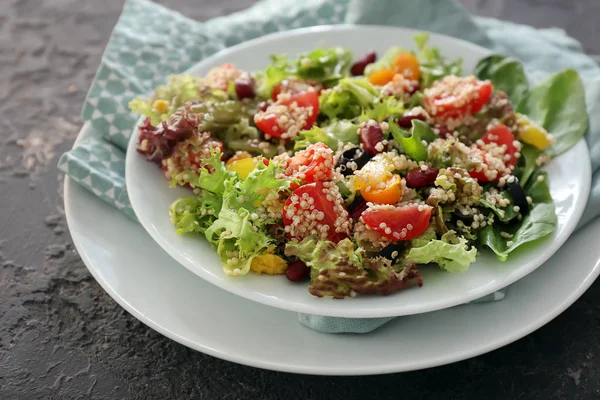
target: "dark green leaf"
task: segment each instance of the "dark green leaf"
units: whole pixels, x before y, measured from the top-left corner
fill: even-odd
[[[515,212],[513,208],[513,198],[511,194],[506,191],[501,191],[500,195],[509,200],[510,204],[505,208],[495,206],[488,202],[485,198],[485,196],[482,196],[479,201],[485,207],[491,210],[497,216],[500,221],[504,222],[508,222],[514,219],[518,214],[518,212]]]
[[[480,233],[480,243],[491,248],[501,261],[505,261],[511,252],[525,244],[529,244],[549,235],[556,229],[557,221],[554,204],[550,195],[546,174],[539,173],[529,186],[526,192],[533,200],[533,204],[529,213],[520,222],[508,224],[496,223],[492,226],[486,226]],[[510,238],[503,237],[502,232],[514,235]],[[543,180],[538,180],[537,176],[543,176]]]
[[[556,142],[547,152],[552,156],[556,156],[565,152],[575,145],[584,135],[589,123],[585,99],[584,87],[579,75],[574,69],[568,69],[551,76],[533,88],[523,98],[517,107],[517,111],[528,116],[533,121],[543,127],[555,137]]]
[[[528,181],[532,174],[538,169],[538,165],[536,163],[537,158],[543,153],[540,150],[532,146],[527,144],[523,144],[521,151],[520,150],[522,163],[519,167],[515,174],[519,179],[521,185],[525,185]]]
[[[528,82],[523,68],[519,61],[511,57],[500,55],[491,55],[479,61],[475,69],[475,73],[478,78],[482,80],[488,79],[492,81],[496,90],[501,90],[506,93],[513,104],[518,104],[521,99],[528,90]]]

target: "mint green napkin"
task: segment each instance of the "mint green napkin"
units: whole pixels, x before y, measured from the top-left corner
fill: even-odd
[[[94,133],[60,158],[59,169],[103,200],[121,210],[129,217],[137,220],[128,200],[124,177],[125,151],[132,128],[138,119],[127,111],[127,103],[136,96],[147,94],[169,74],[182,72],[201,60],[226,47],[273,32],[315,25],[347,23],[401,26],[443,33],[477,43],[498,52],[512,55],[524,62],[531,81],[535,82],[553,72],[570,67],[576,68],[584,78],[591,129],[586,138],[591,150],[594,173],[592,195],[579,228],[600,213],[600,174],[596,173],[600,165],[600,67],[584,53],[579,43],[565,35],[563,31],[553,29],[541,30],[491,19],[474,18],[452,0],[380,0],[376,1],[362,0],[265,0],[242,12],[200,23],[146,0],[128,0],[112,35],[83,107],[82,118],[92,126]],[[351,319],[298,314],[300,322],[311,328],[325,332],[370,332],[393,318]],[[504,290],[474,301],[481,302],[499,300],[504,297]]]

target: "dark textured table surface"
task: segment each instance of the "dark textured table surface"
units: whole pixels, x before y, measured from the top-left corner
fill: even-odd
[[[124,0],[0,0],[0,399],[169,399],[173,398],[234,399],[350,399],[354,398],[405,399],[600,399],[600,283],[594,284],[580,300],[552,322],[532,334],[504,348],[464,362],[418,372],[372,377],[314,377],[264,371],[234,364],[197,353],[154,332],[123,310],[98,286],[74,251],[64,220],[61,195],[63,179],[55,167],[58,155],[70,147],[81,125],[79,115],[81,104]],[[586,52],[600,53],[597,24],[600,13],[600,0],[461,0],[472,12],[542,27],[559,26],[583,42]],[[165,0],[166,4],[200,21],[249,7],[253,0]]]

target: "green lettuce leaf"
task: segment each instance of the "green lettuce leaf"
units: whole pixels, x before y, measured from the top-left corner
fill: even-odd
[[[404,103],[403,101],[392,96],[384,96],[384,97],[375,102],[370,104],[367,108],[364,108],[360,118],[362,122],[371,119],[381,122],[389,117],[397,118],[403,116],[405,109]]]
[[[412,119],[412,128],[408,131],[401,128],[393,121],[389,121],[388,124],[393,138],[410,158],[416,161],[425,161],[428,156],[427,147],[422,141],[429,142],[434,141],[438,137],[427,124],[417,119]]]
[[[360,140],[357,132],[359,125],[355,124],[348,120],[337,120],[320,127],[313,125],[312,129],[301,131],[295,141],[294,150],[298,151],[306,148],[312,144],[318,143],[320,142],[326,144],[327,146],[335,151],[338,149],[339,142],[345,143],[359,144]]]
[[[219,196],[205,190],[200,197],[183,197],[173,202],[169,209],[170,218],[173,224],[177,227],[176,234],[192,233],[201,234],[205,232],[207,228],[211,226],[219,214],[223,199]]]
[[[243,207],[252,212],[261,207],[260,203],[264,201],[268,195],[282,193],[289,194],[291,183],[295,181],[286,177],[281,177],[283,170],[281,166],[275,162],[271,162],[266,167],[263,162],[259,161],[253,171],[249,174],[247,178],[236,183],[235,189],[231,194],[226,192],[224,195],[224,201],[230,199],[236,203],[239,207]],[[271,219],[265,219],[255,223],[261,226],[280,220],[282,216],[278,215],[275,220]]]
[[[437,47],[428,46],[429,33],[420,33],[413,36],[418,49],[416,55],[419,61],[421,74],[420,81],[421,88],[428,88],[436,81],[446,76],[451,75],[461,76],[462,70],[462,59],[460,58],[454,61],[449,61],[444,58]]]
[[[296,76],[305,80],[316,80],[324,83],[328,86],[336,84],[338,80],[347,75],[353,60],[353,54],[351,50],[341,47],[335,47],[326,49],[319,48],[307,53],[301,55],[295,63],[296,69]]]
[[[274,240],[265,232],[254,226],[250,221],[251,215],[249,211],[243,208],[235,209],[228,207],[230,202],[224,202],[218,217],[205,232],[205,236],[209,242],[214,247],[221,258],[224,272],[228,275],[235,276],[245,275],[249,270],[253,259],[257,256],[263,253],[270,247],[274,246]]]
[[[374,102],[379,94],[377,89],[373,86],[365,78],[344,78],[339,81],[339,84],[330,90],[323,91],[319,99],[320,106],[319,111],[330,119],[351,119],[359,116],[362,110]]]
[[[334,47],[330,48],[318,48],[310,52],[301,54],[297,59],[292,61],[288,60],[286,55],[271,55],[272,62],[263,73],[256,74],[255,77],[259,83],[258,88],[258,93],[263,97],[270,98],[273,87],[277,84],[288,77],[294,76],[304,80],[313,80],[321,82],[328,86],[333,86],[342,78],[348,75],[348,71],[352,63],[353,55],[351,50],[340,47]]]
[[[523,245],[532,243],[549,235],[556,229],[557,223],[557,218],[554,205],[547,182],[547,173],[540,173],[535,175],[529,185],[525,188],[526,194],[532,198],[533,203],[529,213],[520,220],[510,224],[503,224],[498,222],[481,230],[479,238],[481,243],[491,249],[501,261],[505,261],[510,253]],[[537,176],[542,176],[544,180],[538,180]],[[507,238],[506,234],[512,236]]]
[[[200,170],[200,174],[196,174],[191,171],[184,171],[172,177],[170,186],[173,187],[177,185],[184,186],[188,184],[194,188],[200,188],[219,195],[223,195],[225,188],[225,182],[229,179],[238,177],[235,173],[227,170],[224,164],[221,160],[222,154],[218,148],[211,151],[211,157],[202,161],[204,165]]]
[[[262,72],[255,73],[254,77],[258,83],[257,88],[257,92],[261,98],[270,98],[273,89],[278,83],[292,75],[294,71],[290,71],[288,67],[287,57],[284,55],[271,55],[271,64]]]
[[[502,90],[507,94],[511,102],[516,105],[523,97],[529,88],[528,81],[523,68],[520,62],[512,57],[501,55],[491,55],[480,60],[475,69],[475,73],[478,78],[482,80],[490,80],[494,85],[495,90]]]
[[[547,152],[553,157],[562,154],[571,148],[585,135],[589,123],[583,83],[578,73],[572,69],[568,69],[552,75],[531,89],[522,99],[518,105],[516,111],[525,115],[534,122],[541,126],[553,135],[556,140],[554,144]]]
[[[457,236],[455,231],[448,231],[439,240],[421,241],[413,244],[415,245],[422,245],[410,249],[407,255],[407,259],[415,263],[420,264],[436,263],[443,269],[450,272],[464,272],[468,269],[470,264],[476,260],[477,250],[475,247],[469,247],[466,239]]]

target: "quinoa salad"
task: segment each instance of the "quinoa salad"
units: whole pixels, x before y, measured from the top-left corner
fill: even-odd
[[[461,59],[446,59],[438,49],[429,45],[427,33],[414,35],[415,49],[393,47],[378,58],[375,52],[355,56],[350,49],[338,47],[314,49],[293,59],[284,54],[273,55],[267,68],[261,71],[244,71],[230,63],[211,69],[204,77],[173,75],[149,97],[131,100],[130,109],[145,116],[140,124],[137,151],[164,171],[165,185],[186,187],[190,194],[175,201],[168,211],[176,233],[201,236],[210,243],[221,259],[224,273],[235,278],[248,274],[285,275],[289,281],[304,283],[312,296],[341,298],[365,294],[385,295],[424,284],[419,268],[440,268],[450,273],[464,273],[476,259],[479,251],[490,251],[503,261],[514,251],[535,251],[536,242],[553,233],[558,223],[547,177],[541,167],[576,144],[584,136],[588,122],[583,87],[576,71],[567,69],[531,86],[519,61],[499,54],[480,59],[474,71],[463,71]]]

